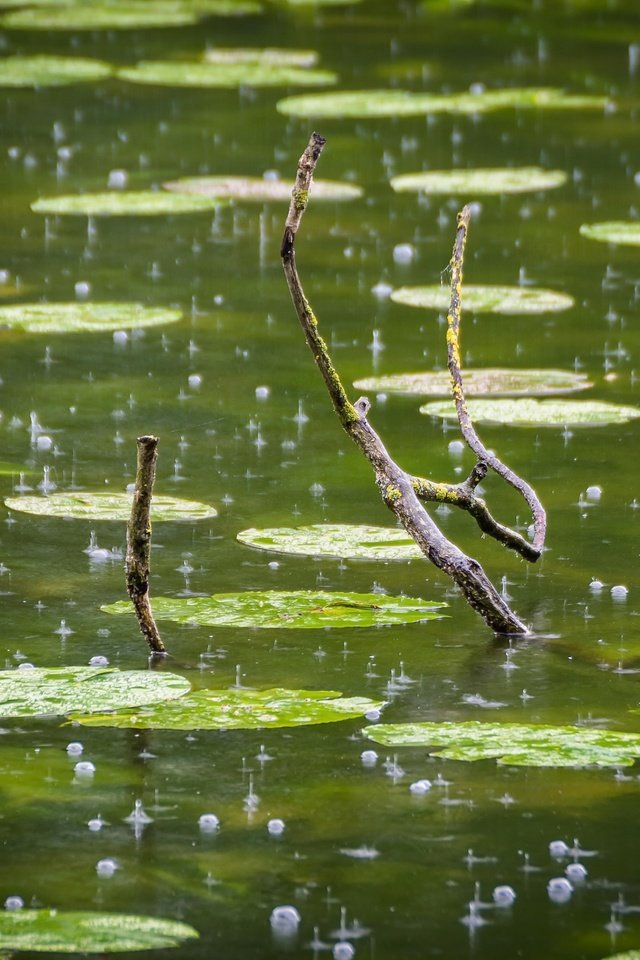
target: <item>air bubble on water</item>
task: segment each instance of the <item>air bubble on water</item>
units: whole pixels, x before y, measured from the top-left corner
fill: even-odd
[[[107,657],[103,655],[93,655],[88,662],[88,665],[94,667],[104,667],[109,665],[109,661]]]
[[[199,818],[198,825],[201,832],[207,834],[212,834],[218,831],[220,826],[220,820],[216,815],[212,813],[202,814]]]
[[[462,455],[465,449],[465,445],[462,441],[458,440],[454,440],[448,443],[448,451],[451,455],[458,456]]]
[[[265,400],[269,397],[270,393],[270,387],[264,385],[255,387],[255,395],[257,399],[261,400]]]
[[[107,182],[107,188],[119,190],[126,188],[128,181],[128,174],[126,170],[120,169],[114,169],[109,172]]]
[[[129,339],[129,335],[127,331],[123,330],[118,330],[113,332],[112,338],[114,343],[119,346],[126,345]]]
[[[550,879],[547,885],[547,891],[549,899],[553,902],[560,904],[568,902],[571,898],[573,892],[573,888],[570,882],[564,877],[559,877]]]
[[[334,945],[332,953],[334,960],[352,960],[356,952],[352,944],[347,941],[339,941]]]
[[[78,756],[82,754],[84,749],[83,744],[77,741],[73,741],[68,744],[66,748],[66,751],[69,756]]]
[[[80,761],[74,765],[74,773],[79,777],[86,778],[90,778],[94,776],[96,769],[95,765],[90,761]]]
[[[88,827],[91,832],[99,832],[103,826],[107,825],[107,822],[99,814],[95,817],[90,819],[87,823]]]
[[[409,788],[410,792],[415,795],[424,795],[430,790],[432,785],[430,780],[426,779],[421,779],[411,783]]]
[[[611,588],[610,592],[611,596],[615,600],[626,600],[629,591],[627,587],[623,585],[616,585]]]
[[[569,856],[571,852],[569,847],[565,841],[561,840],[553,840],[548,844],[549,853],[551,856],[557,859],[563,858]]]
[[[589,485],[586,490],[586,495],[587,499],[591,501],[596,502],[600,500],[602,496],[602,487],[595,485]]]
[[[91,292],[91,284],[86,281],[77,281],[74,285],[74,291],[75,295],[78,300],[85,300],[90,296]]]
[[[496,886],[493,891],[492,896],[494,902],[497,907],[508,907],[512,905],[516,899],[516,893],[512,886],[504,884]]]
[[[199,389],[201,387],[203,379],[201,375],[196,373],[189,375],[188,380],[188,385],[190,389],[195,390]]]
[[[589,588],[592,592],[597,593],[601,592],[605,586],[603,582],[595,578],[589,582]]]
[[[267,826],[268,833],[273,836],[278,836],[282,835],[286,827],[285,823],[282,819],[278,818],[273,818],[268,821]]]
[[[296,933],[301,920],[300,914],[294,906],[288,905],[284,905],[273,908],[270,917],[270,924],[273,931],[277,934],[284,937],[292,936]]]
[[[396,264],[402,265],[406,265],[410,263],[415,259],[416,253],[415,247],[409,243],[401,243],[393,247],[393,259]]]
[[[325,491],[324,486],[318,482],[314,482],[309,488],[309,491],[313,497],[320,497]]]
[[[111,878],[119,868],[118,861],[114,858],[107,857],[109,858],[104,858],[98,861],[96,865],[96,872],[101,879]]]
[[[588,874],[588,872],[584,865],[580,863],[575,862],[567,865],[565,872],[567,878],[574,883],[580,883],[585,881]]]
[[[36,449],[41,452],[47,452],[51,450],[53,446],[54,442],[52,438],[46,434],[42,434],[37,437],[35,445]]]
[[[6,898],[4,902],[4,906],[5,910],[10,911],[15,911],[20,910],[24,907],[24,903],[23,899],[19,896],[15,895],[11,895]]]
[[[374,750],[365,750],[361,753],[360,758],[361,762],[364,767],[371,768],[375,766],[378,760],[378,753]]]

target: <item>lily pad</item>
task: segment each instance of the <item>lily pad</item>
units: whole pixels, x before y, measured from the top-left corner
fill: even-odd
[[[459,194],[488,195],[539,191],[562,186],[567,180],[567,174],[560,170],[548,170],[538,167],[523,167],[519,168],[484,168],[440,170],[396,176],[391,179],[390,183],[395,192],[421,192],[429,194]]]
[[[154,616],[160,620],[166,619],[180,623],[213,626],[310,629],[360,627],[417,622],[443,617],[439,610],[447,604],[406,597],[396,597],[378,594],[340,593],[317,591],[246,591],[244,592],[215,594],[209,597],[170,598],[157,596],[153,602]],[[132,614],[132,606],[124,600],[100,607],[103,611],[112,614]]]
[[[209,63],[222,64],[256,64],[267,66],[309,68],[317,64],[319,57],[318,52],[311,50],[302,50],[287,48],[216,48],[205,51],[204,60]]]
[[[291,197],[291,183],[286,181],[253,177],[227,176],[185,178],[164,182],[163,188],[177,193],[198,194],[223,198],[262,202],[269,201],[288,202]],[[326,200],[335,201],[355,199],[361,197],[364,191],[359,186],[343,182],[314,179],[310,193],[314,200]]]
[[[423,555],[413,540],[400,528],[363,525],[335,524],[316,524],[294,528],[283,527],[258,529],[250,528],[237,533],[237,539],[241,542],[259,549],[281,553],[318,557],[329,557],[343,559],[361,559],[378,561],[422,559]]]
[[[11,510],[42,516],[72,519],[126,521],[130,518],[133,494],[126,492],[113,493],[104,491],[93,492],[53,493],[47,496],[25,496],[6,498],[4,504]],[[214,507],[204,503],[154,494],[151,506],[151,517],[154,522],[171,521],[192,521],[212,518],[218,514]]]
[[[182,311],[177,309],[149,308],[137,303],[71,303],[41,303],[19,304],[4,307],[0,306],[0,329],[15,329],[31,333],[69,333],[95,331],[109,331],[157,326],[176,322],[182,319]]]
[[[445,759],[469,761],[497,758],[499,764],[526,766],[580,767],[587,766],[615,767],[632,765],[640,755],[640,735],[585,727],[506,723],[485,723],[478,721],[460,722],[432,722],[368,726],[363,732],[366,737],[385,746],[394,748],[402,746],[427,747],[430,754]]]
[[[560,88],[509,88],[472,93],[443,94],[413,93],[402,90],[373,90],[345,91],[328,94],[311,94],[288,97],[278,102],[277,109],[282,114],[302,117],[329,118],[374,118],[427,115],[440,113],[459,114],[479,114],[507,108],[585,109],[603,109],[608,101],[603,97],[565,94]]]
[[[289,690],[276,688],[260,691],[245,689],[213,690],[200,690],[171,704],[164,704],[158,709],[151,707],[133,711],[87,716],[75,714],[70,719],[85,726],[106,726],[122,728],[190,730],[199,729],[248,729],[298,726],[333,722],[361,716],[372,710],[380,710],[384,704],[364,697],[345,698],[338,692],[330,691]]]
[[[467,404],[469,415],[475,423],[479,422],[527,426],[590,426],[625,423],[640,416],[640,408],[595,401],[565,400],[539,400],[524,398],[511,400],[470,400]],[[453,420],[457,419],[456,412],[451,402],[434,401],[419,408],[421,413]]]
[[[194,24],[204,17],[218,15],[223,16],[261,13],[262,5],[251,0],[128,0],[124,3],[113,0],[99,0],[95,3],[68,2],[55,5],[37,6],[10,12],[0,17],[0,26],[7,29],[75,31],[79,30],[161,28]]]
[[[575,392],[592,386],[585,374],[561,370],[484,368],[464,371],[464,388],[466,396],[540,396]],[[429,396],[450,395],[452,391],[449,371],[435,371],[398,374],[366,378],[355,381],[353,386],[358,390]]]
[[[54,910],[22,910],[0,912],[0,949],[45,952],[82,953],[110,953],[173,947],[180,945],[184,940],[198,938],[199,934],[192,926],[179,922],[155,917],[96,912],[69,912]]]
[[[112,76],[113,68],[107,63],[92,59],[77,57],[38,56],[13,56],[0,59],[0,87],[41,87],[65,85],[79,82],[96,81]]]
[[[142,61],[135,66],[120,69],[117,73],[118,78],[134,83],[176,87],[220,88],[292,86],[327,86],[337,82],[337,75],[331,71],[250,61],[243,63],[182,62],[172,61]]]
[[[119,216],[145,216],[183,214],[201,211],[210,211],[221,205],[222,201],[216,197],[166,193],[162,191],[113,191],[67,195],[37,199],[30,205],[34,212],[49,215]]]
[[[19,717],[68,714],[73,711],[86,713],[124,708],[166,701],[181,697],[190,690],[190,684],[180,675],[162,672],[140,671],[121,671],[115,668],[81,667],[59,667],[0,671],[0,717]]]
[[[580,228],[580,234],[590,239],[613,244],[624,245],[640,246],[640,222],[624,221],[612,221],[590,224],[583,224]]]
[[[542,288],[500,285],[464,285],[462,292],[462,308],[477,313],[488,312],[509,315],[527,315],[561,311],[574,307],[574,300],[570,295],[548,289]],[[426,286],[410,287],[401,287],[392,291],[390,298],[395,302],[415,307],[448,311],[450,303],[450,292],[448,288],[435,284]]]

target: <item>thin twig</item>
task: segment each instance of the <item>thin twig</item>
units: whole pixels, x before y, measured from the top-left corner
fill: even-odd
[[[460,346],[460,328],[464,253],[471,212],[470,206],[466,205],[458,215],[456,236],[450,265],[451,271],[451,296],[449,313],[447,319],[447,341],[448,363],[452,384],[453,397],[461,430],[464,440],[477,457],[502,477],[521,494],[531,509],[534,529],[530,548],[535,555],[526,558],[535,560],[541,555],[546,533],[546,514],[533,488],[486,448],[478,436],[468,412],[464,394],[461,369]]]
[[[295,247],[296,235],[308,202],[308,193],[317,161],[325,143],[324,138],[314,132],[300,160],[281,249],[283,268],[297,316],[324,380],[331,400],[342,426],[372,465],[377,485],[383,500],[428,559],[455,581],[472,607],[477,610],[491,629],[500,634],[527,634],[528,630],[496,590],[477,561],[467,556],[445,537],[423,507],[415,488],[417,481],[398,466],[387,451],[382,441],[366,419],[371,405],[365,396],[351,404],[329,355],[327,346],[318,331],[318,322],[303,291],[296,268]],[[469,495],[481,478],[474,473],[466,482]]]
[[[150,570],[151,529],[150,508],[155,478],[158,438],[151,436],[142,436],[137,439],[137,469],[134,495],[131,514],[127,528],[126,574],[127,590],[133,605],[141,632],[147,641],[154,655],[165,655],[166,651],[153,616],[148,593]]]

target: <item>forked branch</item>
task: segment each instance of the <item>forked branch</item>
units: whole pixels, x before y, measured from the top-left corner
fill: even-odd
[[[372,465],[382,498],[427,558],[454,580],[472,607],[478,611],[490,628],[499,634],[525,634],[529,631],[496,590],[477,561],[467,556],[444,536],[424,508],[421,500],[445,502],[461,507],[473,515],[483,530],[530,559],[535,559],[533,550],[520,535],[497,523],[490,515],[483,501],[473,492],[487,471],[483,457],[463,484],[439,484],[409,475],[396,464],[367,420],[370,403],[366,397],[350,402],[330,357],[327,346],[319,333],[317,320],[303,291],[296,267],[295,240],[307,203],[314,170],[326,140],[314,132],[300,159],[282,241],[281,256],[286,279],[297,315],[342,426]]]

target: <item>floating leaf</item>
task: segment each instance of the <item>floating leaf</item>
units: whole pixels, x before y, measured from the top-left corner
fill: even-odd
[[[396,176],[389,181],[395,192],[421,192],[429,194],[451,194],[488,195],[508,193],[517,193],[544,190],[561,186],[567,181],[567,173],[559,170],[548,170],[538,167],[523,167],[519,168],[484,168],[440,170]]]
[[[523,399],[510,400],[470,400],[467,404],[469,414],[474,422],[494,423],[529,426],[590,426],[625,423],[640,416],[640,408],[595,401],[547,400]],[[435,401],[420,407],[421,413],[453,420],[457,419],[456,412],[451,402]]]
[[[215,594],[209,597],[166,598],[155,597],[153,603],[154,616],[159,620],[168,619],[179,623],[218,626],[309,629],[359,627],[416,622],[441,618],[439,609],[447,604],[406,597],[396,597],[378,594],[340,593],[317,591],[247,591],[243,592]],[[100,607],[103,611],[112,614],[132,614],[132,606],[125,600]]]
[[[205,62],[219,64],[245,64],[249,63],[270,66],[308,68],[313,67],[319,60],[318,52],[311,50],[300,50],[288,48],[215,48],[206,51],[204,56]]]
[[[580,234],[590,239],[613,244],[624,245],[640,246],[640,222],[622,221],[612,221],[590,224],[583,224],[580,228]]]
[[[113,72],[111,65],[97,60],[77,57],[38,56],[13,56],[0,59],[0,87],[35,87],[56,86],[89,81],[97,81],[110,76]]]
[[[331,71],[249,61],[245,63],[180,62],[174,61],[142,61],[135,66],[121,69],[116,74],[121,79],[135,83],[176,87],[233,88],[242,86],[261,87],[304,85],[309,86],[327,86],[335,83],[338,77]]]
[[[179,922],[155,917],[96,912],[69,912],[54,910],[21,910],[0,912],[0,949],[45,952],[82,953],[110,953],[173,947],[185,940],[198,938],[199,934],[192,926]]]
[[[222,16],[254,14],[262,10],[261,4],[250,0],[128,0],[124,3],[113,0],[99,0],[95,3],[61,3],[57,5],[38,6],[5,14],[0,19],[0,26],[7,29],[76,31],[81,30],[153,28],[190,25],[206,16],[218,15]]]
[[[4,502],[9,509],[34,515],[72,519],[127,521],[130,517],[133,494],[128,492],[112,493],[103,491],[91,492],[77,492],[70,493],[53,493],[47,496],[26,496],[6,498]],[[151,506],[151,517],[154,522],[167,521],[192,521],[212,518],[218,514],[214,507],[204,503],[154,494]]]
[[[335,6],[345,6],[363,2],[363,0],[279,0],[280,3],[290,7],[298,8],[299,7],[321,7],[326,6],[330,7]]]
[[[570,371],[554,370],[484,368],[463,371],[464,390],[467,396],[489,395],[494,396],[543,395],[575,392],[592,386],[585,375]],[[449,371],[404,373],[360,379],[354,382],[355,389],[367,391],[382,391],[412,395],[450,395],[452,391]]]
[[[137,303],[72,303],[42,303],[20,304],[0,308],[0,329],[5,328],[16,329],[32,333],[70,333],[92,331],[108,331],[143,328],[177,322],[182,318],[182,310],[159,308],[149,308]]]
[[[440,758],[469,761],[496,758],[501,765],[570,767],[591,766],[614,767],[631,765],[640,755],[640,735],[585,727],[506,723],[485,723],[478,721],[460,722],[433,722],[380,725],[365,728],[364,733],[369,739],[388,747],[412,746],[429,748],[429,753]]]
[[[182,730],[205,729],[251,729],[267,727],[285,727],[333,722],[363,715],[372,710],[380,710],[384,704],[364,697],[343,698],[339,692],[277,689],[259,691],[247,689],[200,690],[171,704],[112,714],[84,716],[75,713],[71,719],[87,726],[109,726],[123,728],[148,728]]]
[[[217,176],[184,178],[164,183],[163,188],[178,193],[197,194],[232,199],[263,202],[271,200],[287,202],[291,199],[291,183],[287,181],[267,179],[256,177]],[[362,196],[363,190],[358,186],[343,182],[323,180],[314,180],[310,192],[314,200],[329,200],[333,201],[354,199]]]
[[[462,289],[462,308],[477,313],[487,312],[511,315],[539,314],[547,312],[558,312],[571,308],[574,304],[574,300],[570,295],[543,288],[497,285],[464,285]],[[393,301],[409,306],[447,311],[450,304],[450,290],[446,287],[435,284],[426,286],[410,287],[401,287],[393,290],[390,296]]]
[[[478,114],[511,107],[558,109],[603,109],[607,102],[606,98],[595,96],[578,96],[566,94],[559,88],[509,88],[473,93],[441,94],[413,93],[401,90],[367,90],[340,92],[328,94],[310,94],[285,98],[277,103],[277,110],[283,114],[303,117],[330,118],[364,118],[414,116],[442,113],[459,114]]]
[[[111,191],[42,198],[33,202],[30,208],[35,212],[43,214],[101,216],[144,216],[182,214],[214,209],[223,202],[216,197],[176,194],[159,191],[115,191]]]
[[[172,673],[144,671],[121,671],[115,668],[81,667],[62,667],[58,668],[37,668],[0,671],[0,717],[18,717],[67,714],[73,711],[86,713],[124,708],[166,701],[181,697],[189,691],[191,685],[182,677]]]
[[[423,554],[412,539],[405,531],[397,528],[365,525],[333,524],[316,524],[294,528],[283,527],[258,529],[250,528],[236,534],[240,542],[259,549],[282,553],[319,557],[330,557],[343,559],[390,560],[409,560],[423,558]]]

